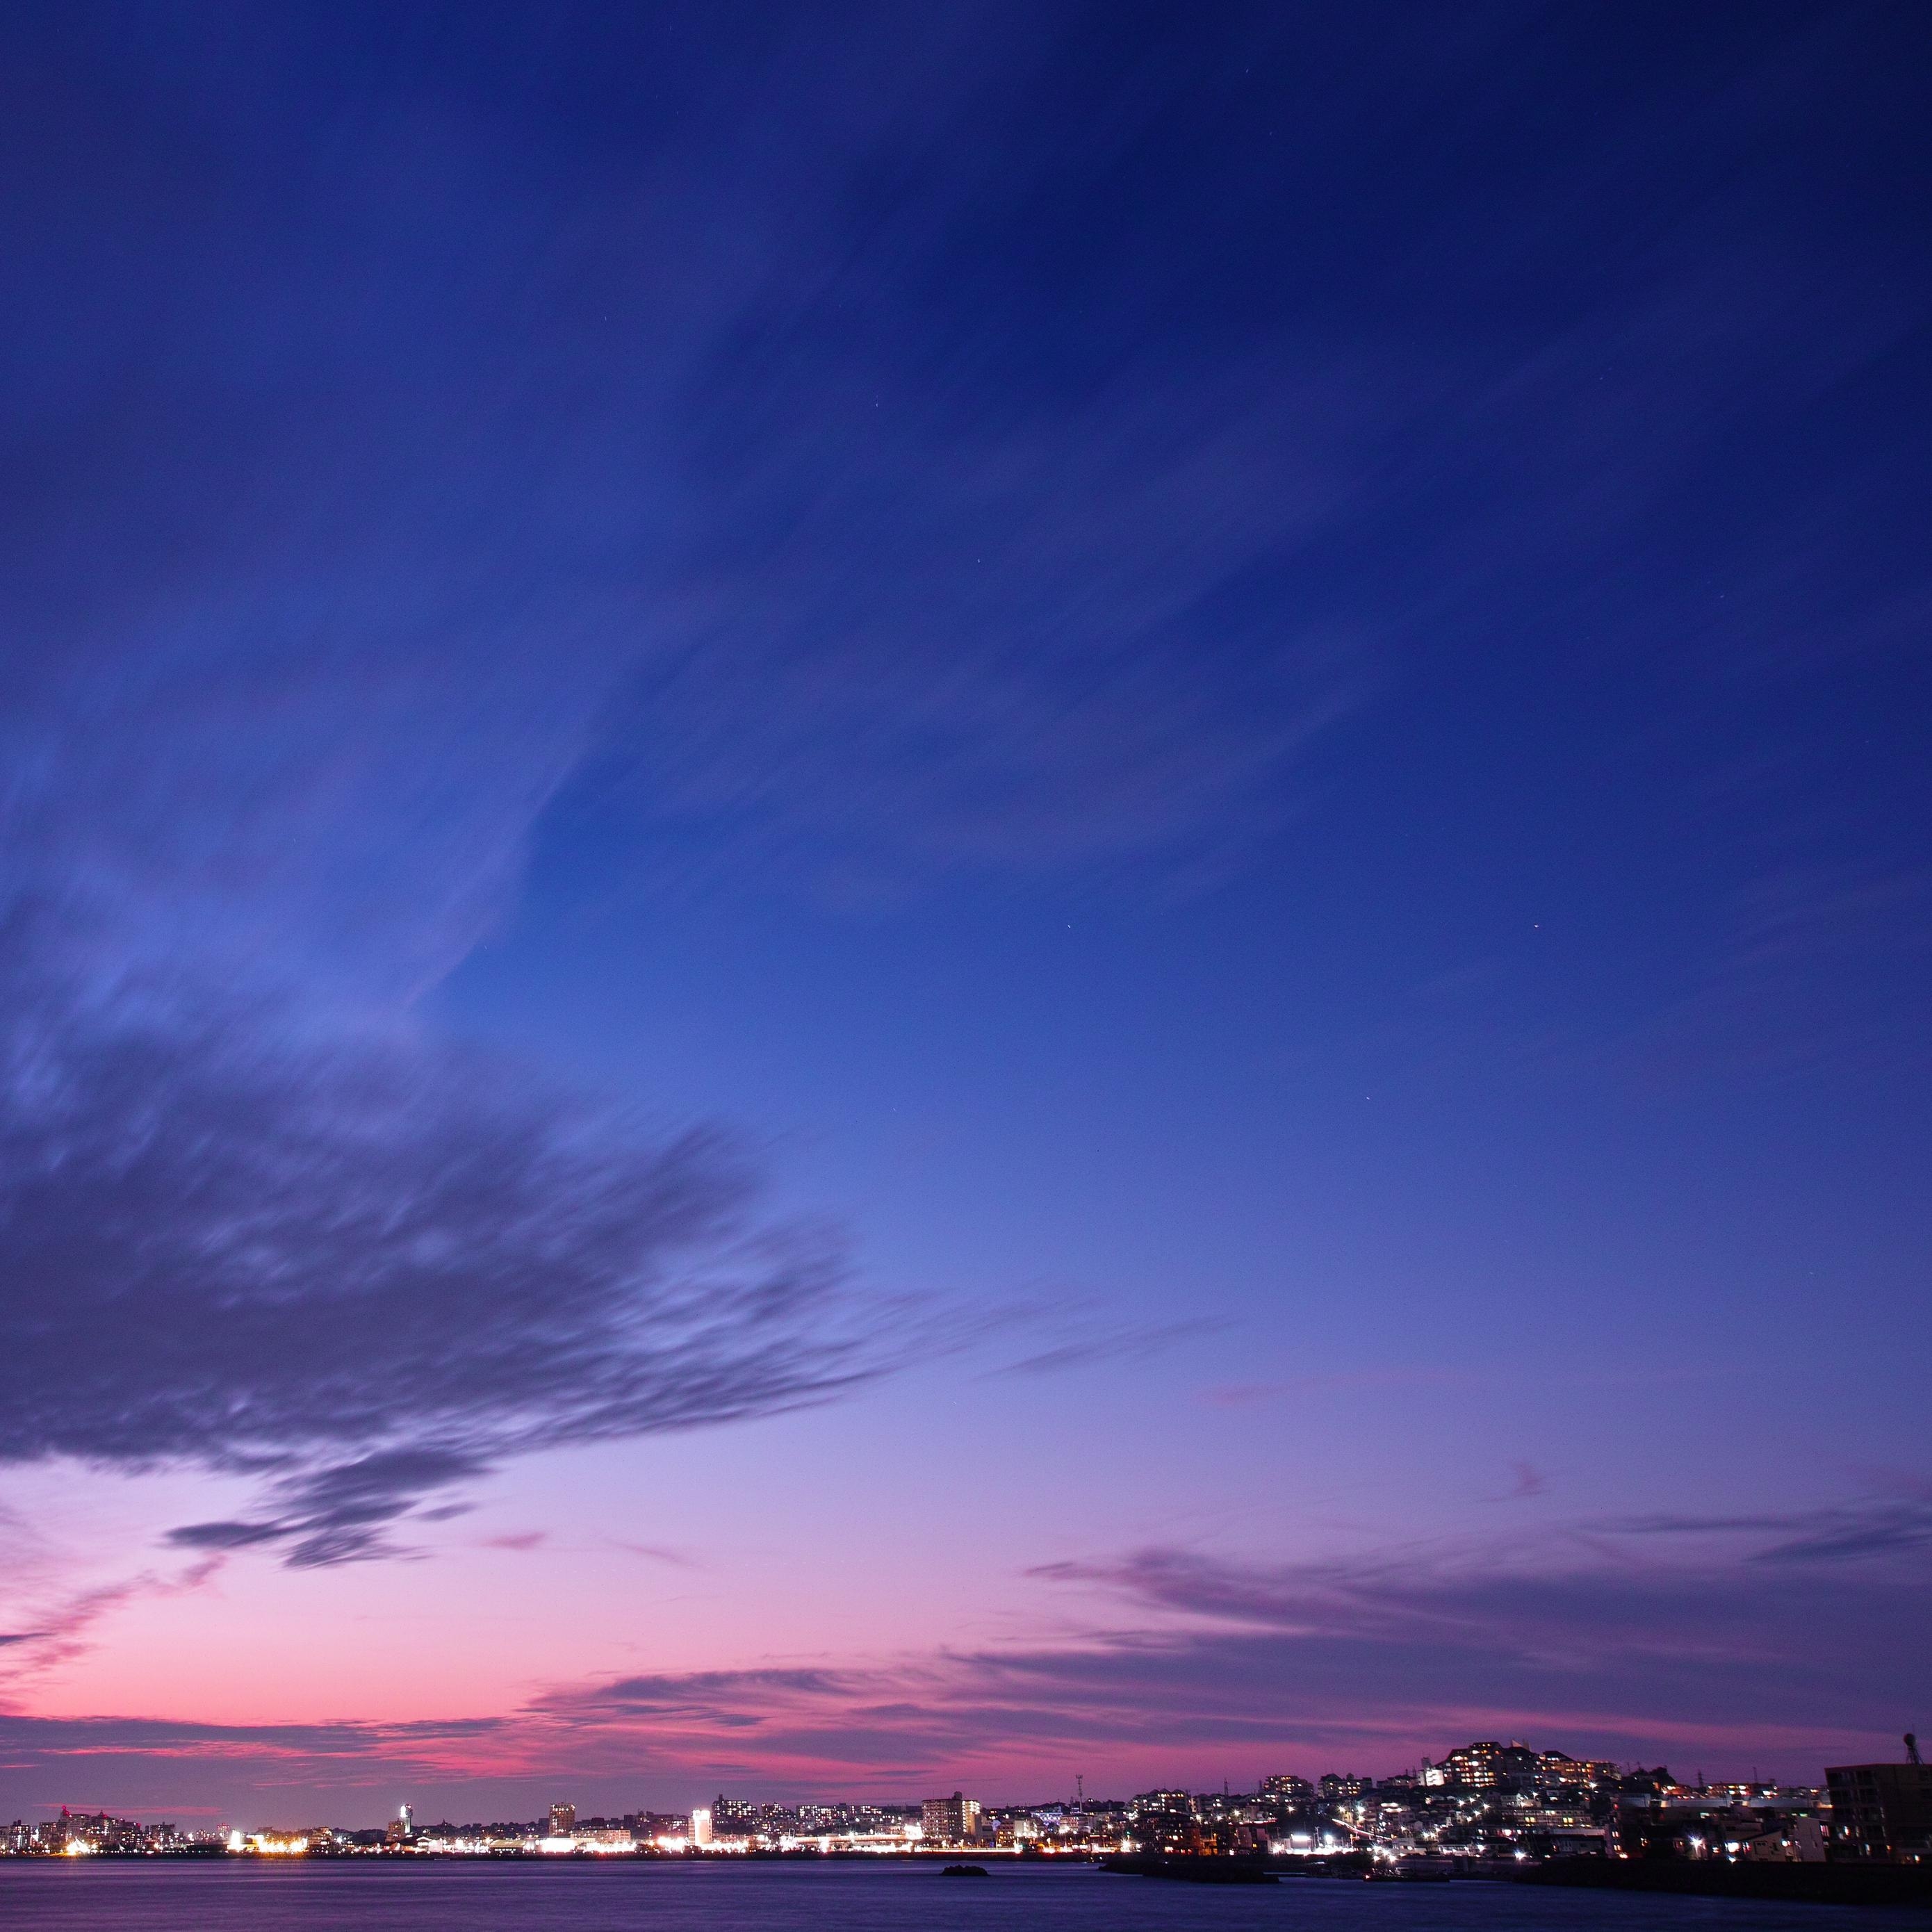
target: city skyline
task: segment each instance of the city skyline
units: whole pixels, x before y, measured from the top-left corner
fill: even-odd
[[[1930,1734],[1932,1096],[1932,553],[1922,527],[1932,376],[1932,106],[1916,9],[1808,1],[1708,13],[1494,0],[1454,10],[961,4],[920,10],[318,4],[152,9],[84,1],[15,8],[0,28],[8,337],[0,584],[0,1814],[541,1816],[564,1784],[587,1816],[742,1787],[792,1796],[1237,1785],[1291,1766],[1388,1774],[1460,1738],[1557,1738],[1580,1757],[1805,1782]]]
[[[982,1801],[960,1790],[915,1803],[785,1804],[724,1793],[687,1810],[586,1816],[569,1799],[554,1799],[538,1819],[430,1822],[405,1802],[382,1826],[360,1829],[334,1822],[183,1825],[73,1812],[0,1828],[0,1855],[32,1860],[91,1856],[173,1859],[637,1859],[856,1858],[863,1862],[985,1856],[1193,1874],[1245,1866],[1250,1882],[1280,1869],[1325,1876],[1510,1878],[1598,1885],[1619,1882],[1640,1889],[1712,1890],[1738,1896],[1903,1898],[1924,1891],[1897,1867],[1924,1864],[1932,1827],[1932,1770],[1906,1733],[1904,1760],[1826,1768],[1824,1784],[1682,1780],[1665,1767],[1618,1766],[1514,1740],[1474,1740],[1389,1778],[1274,1772],[1244,1791],[1156,1787],[1124,1798],[1089,1794],[1078,1776],[1073,1795],[1045,1802]]]
[[[1616,1765],[1512,1738],[1472,1741],[1385,1775],[1331,1770],[1310,1776],[1280,1768],[1238,1787],[1225,1778],[1218,1792],[1160,1782],[1136,1793],[1088,1792],[1084,1774],[1076,1774],[1073,1792],[1052,1797],[980,1798],[957,1790],[947,1796],[859,1801],[828,1798],[785,1799],[739,1790],[673,1813],[642,1807],[607,1817],[568,1799],[554,1799],[530,1820],[504,1821],[548,1845],[610,1840],[616,1826],[635,1827],[636,1844],[672,1851],[742,1850],[748,1841],[854,1834],[958,1846],[1001,1834],[1011,1850],[1014,1820],[1050,1820],[1076,1837],[1117,1838],[1139,1818],[1274,1812],[1280,1818],[1357,1807],[1373,1798],[1470,1807],[1518,1791],[1552,1803],[1566,1792],[1575,1797],[1636,1790],[1676,1802],[1693,1800],[1806,1804],[1828,1812],[1824,1784],[1786,1785],[1758,1776],[1736,1780],[1677,1778],[1666,1766]],[[364,1850],[431,1843],[440,1832],[475,1831],[484,1821],[418,1819],[416,1804],[406,1800],[377,1821],[332,1820],[324,1828],[359,1831]],[[294,1836],[287,1823],[256,1820],[254,1832],[280,1850]],[[112,1814],[62,1806],[61,1819],[110,1822]],[[225,1822],[217,1834],[235,1836]]]

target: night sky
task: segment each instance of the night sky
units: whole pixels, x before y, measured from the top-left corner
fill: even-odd
[[[1932,1728],[1932,24],[1918,5],[142,6],[12,8],[0,72],[0,1814],[81,1805],[253,1823],[684,1807],[712,1796],[1025,1798],[1403,1766],[1480,1736],[1717,1775],[1802,1778]]]

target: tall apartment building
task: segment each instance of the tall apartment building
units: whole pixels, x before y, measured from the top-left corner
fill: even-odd
[[[1828,1768],[1826,1773],[1832,1811],[1832,1834],[1837,1846],[1856,1858],[1898,1862],[1932,1858],[1932,1766],[1912,1762],[1875,1763]]]
[[[979,1803],[956,1791],[950,1797],[924,1800],[921,1808],[922,1836],[927,1840],[949,1844],[969,1842],[976,1834],[980,1809]]]
[[[1492,1790],[1510,1780],[1534,1780],[1540,1767],[1538,1754],[1520,1742],[1479,1741],[1450,1752],[1441,1762],[1445,1782],[1477,1790]]]
[[[1262,1780],[1262,1792],[1264,1798],[1296,1804],[1305,1802],[1312,1796],[1314,1787],[1308,1779],[1286,1773],[1269,1775]]]
[[[714,1837],[724,1838],[752,1838],[758,1834],[760,1826],[759,1805],[754,1801],[729,1798],[721,1793],[715,1798],[711,1810]]]

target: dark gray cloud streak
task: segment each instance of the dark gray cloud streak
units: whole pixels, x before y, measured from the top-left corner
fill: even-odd
[[[1862,1558],[1912,1555],[1932,1550],[1932,1491],[1920,1484],[1916,1492],[1873,1496],[1844,1504],[1779,1514],[1705,1516],[1666,1514],[1629,1518],[1611,1526],[1619,1533],[1642,1537],[1708,1540],[1721,1537],[1744,1545],[1751,1563],[1772,1565],[1829,1564]]]
[[[752,1174],[724,1136],[698,1131],[653,1146],[567,1100],[546,1101],[526,1078],[401,1037],[266,1052],[253,1034],[186,1030],[172,1010],[156,1025],[91,1030],[42,1014],[16,1030],[12,1102],[0,1136],[0,1243],[9,1287],[0,1307],[0,1458],[19,1462],[59,1456],[132,1468],[171,1462],[275,1472],[262,1516],[178,1532],[178,1540],[213,1549],[272,1542],[304,1564],[366,1553],[412,1500],[474,1478],[500,1456],[538,1447],[724,1421],[823,1399],[878,1364],[837,1318],[843,1264],[829,1244],[760,1228],[751,1216]]]

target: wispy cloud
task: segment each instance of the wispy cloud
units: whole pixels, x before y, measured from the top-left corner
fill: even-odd
[[[66,1664],[92,1647],[97,1627],[126,1604],[141,1598],[179,1597],[201,1590],[220,1574],[224,1558],[219,1553],[201,1558],[172,1573],[150,1569],[112,1582],[97,1584],[50,1600],[36,1612],[36,1628],[0,1638],[8,1654],[0,1658],[0,1686],[11,1689]]]
[[[1919,864],[1886,865],[1865,862],[1780,866],[1726,894],[1718,910],[1716,947],[1703,974],[1630,1042],[1628,1050],[1648,1070],[1673,1073],[1742,1072],[1759,1078],[1785,1078],[1830,1070],[1890,1068],[1916,1061],[1932,1048],[1932,1033],[1907,990],[1922,983],[1932,958],[1932,874]]]
[[[1027,1334],[1034,1345],[1027,1352],[995,1365],[992,1374],[1022,1376],[1046,1375],[1108,1363],[1142,1361],[1214,1336],[1226,1324],[1210,1318],[1175,1322],[1130,1319],[1101,1304],[1073,1303],[1056,1298],[1047,1310],[1018,1308],[1011,1311],[1011,1325]],[[985,1322],[990,1340],[1004,1342],[1006,1318],[996,1311]]]
[[[1705,1516],[1664,1514],[1624,1518],[1610,1526],[1622,1534],[1643,1537],[1742,1539],[1748,1546],[1748,1561],[1760,1564],[1822,1564],[1932,1550],[1932,1498],[1922,1494],[1872,1496],[1833,1504],[1779,1513]]]
[[[877,1371],[884,1360],[840,1316],[844,1268],[836,1244],[757,1223],[750,1168],[725,1136],[703,1130],[651,1144],[580,1105],[417,1040],[298,1043],[124,1014],[100,1025],[40,1007],[14,1008],[9,1103],[1,1120],[0,1243],[13,1286],[0,1299],[0,1459],[63,1456],[136,1468],[170,1461],[268,1474],[267,1508],[244,1520],[188,1526],[176,1540],[207,1549],[274,1545],[297,1564],[330,1563],[384,1549],[386,1529],[418,1501],[476,1478],[503,1456],[543,1446],[689,1427],[826,1400]]]
[[[681,1568],[697,1568],[704,1567],[699,1557],[688,1550],[664,1545],[622,1541],[615,1546],[653,1562]]]
[[[1524,1500],[1542,1494],[1548,1487],[1547,1477],[1526,1461],[1516,1461],[1511,1465],[1515,1479],[1507,1496],[1509,1500]]]
[[[1199,1400],[1212,1408],[1240,1409],[1304,1395],[1466,1384],[1480,1379],[1478,1372],[1437,1366],[1417,1365],[1362,1370],[1308,1373],[1273,1380],[1228,1382],[1212,1384],[1199,1391]]]
[[[1312,1562],[1262,1563],[1168,1547],[1050,1563],[1033,1573],[1054,1598],[1087,1614],[1029,1643],[856,1657],[778,1658],[738,1668],[638,1672],[550,1686],[515,1711],[442,1726],[173,1727],[118,1720],[0,1724],[0,1744],[31,1756],[40,1777],[90,1760],[131,1779],[154,1754],[170,1754],[190,1783],[386,1791],[403,1774],[453,1791],[536,1790],[566,1770],[580,1786],[636,1791],[640,1778],[669,1804],[692,1789],[753,1780],[763,1791],[902,1790],[906,1780],[974,1775],[1052,1792],[1075,1761],[1129,1789],[1160,1780],[1345,1765],[1389,1768],[1496,1730],[1622,1760],[1773,1766],[1795,1778],[1893,1736],[1898,1710],[1932,1693],[1922,1642],[1926,1540],[1833,1537],[1838,1521],[1870,1515],[1857,1499],[1796,1516],[1587,1522],[1529,1538],[1439,1539]],[[1820,1546],[1802,1563],[1776,1558],[1794,1539]]]

